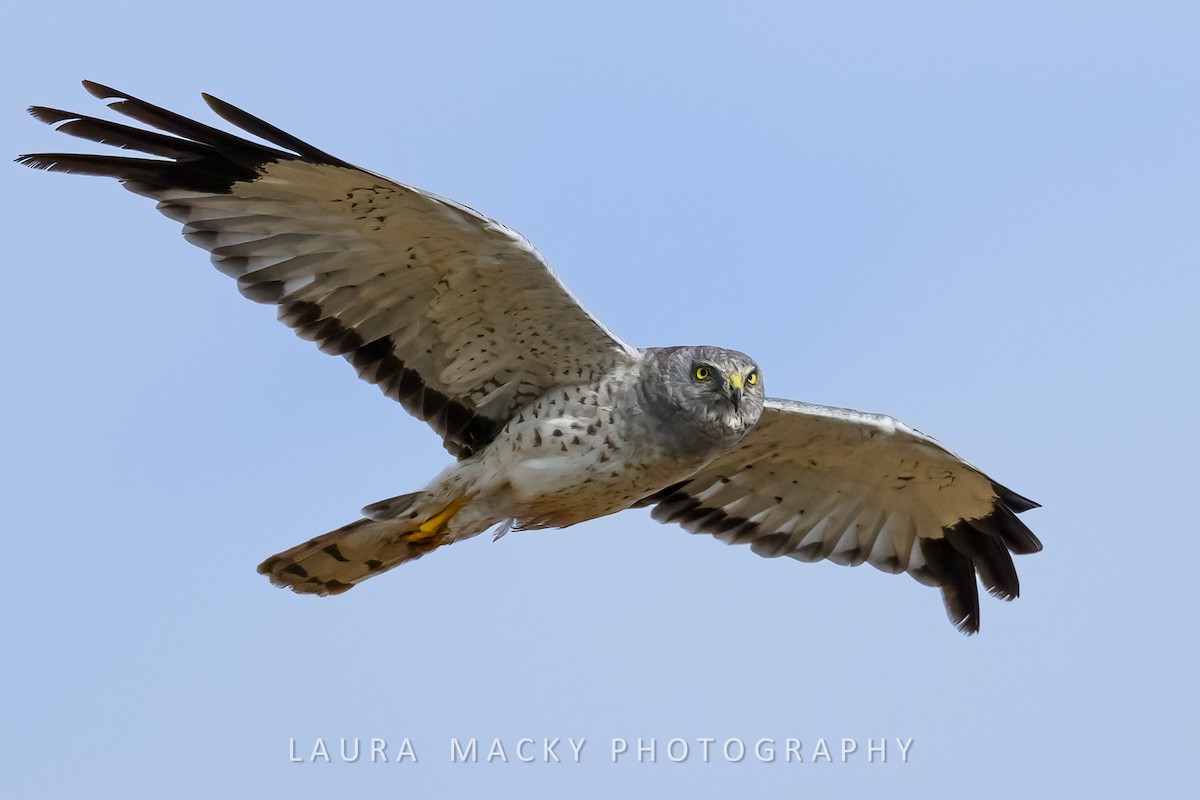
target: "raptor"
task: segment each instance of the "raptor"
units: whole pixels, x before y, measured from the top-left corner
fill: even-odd
[[[356,167],[214,97],[204,95],[213,112],[263,143],[197,122],[100,84],[84,81],[86,90],[141,127],[35,105],[30,112],[59,131],[144,155],[32,154],[17,159],[28,167],[115,178],[128,190],[151,198],[250,300],[277,306],[280,320],[328,354],[345,357],[360,375],[433,429],[455,460],[424,488],[366,506],[362,518],[270,557],[257,568],[274,583],[306,594],[331,595],[438,548],[488,531],[564,527],[631,508],[651,505],[654,518],[774,557],[872,566],[940,588],[948,616],[961,631],[979,631],[979,586],[1007,601],[1020,593],[1012,555],[1038,552],[1042,545],[1016,515],[1038,505],[995,482],[934,440],[888,416],[769,398],[760,366],[746,354],[708,345],[637,349],[620,340],[576,301],[523,236],[469,208]]]

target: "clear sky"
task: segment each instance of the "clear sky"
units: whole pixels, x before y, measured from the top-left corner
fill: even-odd
[[[1192,3],[985,3],[689,4],[687,14],[631,4],[344,4],[309,14],[294,4],[43,3],[11,16],[0,37],[0,154],[77,147],[23,114],[31,103],[100,112],[77,82],[88,77],[211,122],[198,92],[210,91],[349,161],[471,205],[527,234],[598,317],[635,345],[719,343],[754,355],[771,394],[894,414],[1046,507],[1025,515],[1046,551],[1017,560],[1024,596],[1010,605],[984,597],[981,635],[966,639],[946,621],[938,594],[901,575],[761,558],[631,512],[564,531],[475,538],[326,601],[273,589],[253,568],[263,557],[356,518],[360,505],[420,487],[449,460],[427,428],[240,296],[150,203],[111,182],[3,167],[4,390],[0,395],[0,484],[6,597],[0,665],[0,795],[18,797],[526,796],[936,796],[1179,795],[1196,754],[1196,418],[1200,224],[1200,19]],[[509,763],[450,764],[450,739],[502,740]],[[723,742],[775,739],[776,761],[725,761]],[[370,738],[383,738],[393,759],[407,736],[418,763],[367,763]],[[363,758],[338,764],[341,737],[362,740]],[[887,763],[866,761],[867,739],[888,739]],[[676,737],[690,743],[689,759],[671,764],[664,750]],[[657,741],[656,762],[636,762],[636,739]],[[535,739],[535,764],[516,761],[520,738]],[[556,738],[562,763],[543,763],[542,740]],[[336,763],[306,763],[320,737]],[[803,764],[784,761],[786,739],[800,739]],[[630,753],[611,762],[612,738],[627,739]],[[588,740],[576,765],[566,739]],[[701,738],[716,739],[708,764],[699,756]],[[843,737],[861,748],[841,763]],[[833,763],[812,757],[825,738]],[[905,764],[895,740],[913,739]]]

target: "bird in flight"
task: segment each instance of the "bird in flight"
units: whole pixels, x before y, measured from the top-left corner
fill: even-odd
[[[565,527],[634,507],[652,507],[652,517],[768,556],[871,566],[940,588],[950,621],[967,634],[979,631],[979,582],[994,596],[1010,601],[1020,592],[1012,555],[1037,552],[1042,544],[1016,515],[1038,505],[995,482],[927,436],[888,416],[766,397],[760,365],[743,353],[709,345],[636,349],[618,338],[580,304],[523,236],[471,209],[349,164],[215,97],[203,95],[214,113],[267,145],[197,122],[100,84],[83,82],[87,91],[144,128],[35,105],[30,113],[64,133],[143,154],[136,156],[54,153],[23,155],[17,161],[34,168],[115,178],[129,191],[150,197],[250,300],[277,306],[279,319],[325,353],[345,357],[360,375],[433,429],[455,460],[422,489],[366,506],[362,518],[270,557],[257,568],[275,584],[305,594],[337,595],[386,570],[482,532]]]

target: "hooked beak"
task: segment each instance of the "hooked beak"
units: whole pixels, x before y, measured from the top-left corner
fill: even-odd
[[[728,379],[725,388],[727,396],[736,411],[739,411],[744,391],[744,377],[740,374],[731,374]]]

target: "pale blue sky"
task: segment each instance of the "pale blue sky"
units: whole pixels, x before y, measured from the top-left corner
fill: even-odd
[[[7,596],[0,704],[3,796],[349,797],[519,796],[915,796],[1036,797],[1072,792],[1178,795],[1196,751],[1196,424],[1200,225],[1200,19],[1193,4],[991,3],[690,4],[686,14],[629,5],[342,4],[337,11],[210,2],[202,8],[46,2],[0,32],[0,154],[76,147],[23,114],[34,103],[98,112],[77,81],[89,77],[210,122],[198,92],[211,91],[347,160],[471,205],[527,234],[592,310],[632,344],[715,343],[745,350],[761,363],[770,394],[895,414],[1046,507],[1026,515],[1046,551],[1017,561],[1024,596],[1012,605],[985,598],[981,635],[967,640],[946,621],[937,592],[873,570],[766,560],[631,512],[561,532],[476,538],[325,602],[273,589],[253,569],[263,557],[355,518],[360,505],[422,486],[448,459],[428,429],[247,301],[147,202],[111,182],[4,168],[2,262],[6,277],[0,478]],[[609,763],[610,738],[759,739],[913,738],[909,764],[843,764]],[[450,738],[587,737],[582,764],[448,764]],[[408,736],[418,764],[289,764],[287,741]]]

